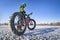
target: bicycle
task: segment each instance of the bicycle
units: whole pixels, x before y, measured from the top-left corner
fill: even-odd
[[[36,23],[34,19],[30,18],[30,15],[32,15],[32,13],[31,13],[27,15],[26,18],[24,19],[23,15],[20,12],[16,12],[12,14],[11,18],[10,18],[10,26],[13,33],[19,36],[23,35],[26,29],[27,26],[29,30],[32,30],[35,29],[36,26]],[[19,26],[19,28],[21,28],[22,30],[18,31],[18,28],[17,28]],[[15,22],[15,19],[16,17],[19,17],[16,19],[17,21]],[[19,19],[19,18],[21,18]],[[21,20],[21,19],[23,19]],[[18,19],[18,20],[17,19]]]

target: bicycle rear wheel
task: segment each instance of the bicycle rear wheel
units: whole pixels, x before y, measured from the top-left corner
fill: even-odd
[[[31,30],[35,29],[36,25],[36,23],[34,19],[30,19],[29,26],[28,24],[28,29]]]

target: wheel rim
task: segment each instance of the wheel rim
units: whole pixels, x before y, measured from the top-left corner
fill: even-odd
[[[32,28],[34,27],[34,22],[31,20],[29,23],[29,27]]]
[[[23,25],[19,25],[22,23],[20,21],[22,20],[20,20],[18,25],[18,19],[19,19],[17,15],[14,20],[14,24],[17,31],[20,32],[24,31],[25,26],[25,22],[23,18]]]

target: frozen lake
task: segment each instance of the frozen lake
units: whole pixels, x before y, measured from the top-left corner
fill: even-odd
[[[32,31],[27,29],[25,33],[23,34],[25,35],[19,36],[18,36],[12,33],[11,28],[10,30],[10,26],[8,26],[2,25],[4,26],[0,26],[0,40],[60,40],[60,26],[38,26]]]

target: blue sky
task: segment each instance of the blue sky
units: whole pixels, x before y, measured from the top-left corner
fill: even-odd
[[[19,7],[24,1],[27,5],[25,9],[26,13],[29,14],[31,12],[33,12],[33,15],[31,15],[31,18],[36,19],[34,20],[38,23],[45,23],[56,22],[60,22],[60,1],[58,0],[0,0],[0,22],[7,22],[9,19],[9,15],[10,17],[12,13],[13,14],[15,12],[19,11]]]

